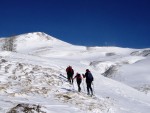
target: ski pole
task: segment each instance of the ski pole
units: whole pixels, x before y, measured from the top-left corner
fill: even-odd
[[[84,83],[85,81],[83,77],[83,83],[82,83],[84,91],[85,93],[85,84]]]
[[[72,78],[72,83],[73,91],[75,91],[74,84],[74,80]]]
[[[84,74],[82,74],[83,81],[82,86],[83,84],[84,93],[85,91],[85,83]]]
[[[94,83],[92,81],[93,89],[93,94],[95,95]]]

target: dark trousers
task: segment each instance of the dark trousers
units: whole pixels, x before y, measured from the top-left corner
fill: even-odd
[[[93,81],[86,81],[87,86],[87,90],[88,96],[90,94],[89,90],[90,90],[92,95],[93,95],[93,90],[91,86],[92,82]]]
[[[79,93],[81,90],[80,83],[81,85],[82,80],[77,80],[78,89]]]
[[[73,85],[73,75],[71,73],[67,73],[67,78],[71,85],[72,83]]]

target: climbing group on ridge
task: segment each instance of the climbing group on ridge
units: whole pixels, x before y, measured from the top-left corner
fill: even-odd
[[[92,74],[89,69],[86,69],[86,70],[85,74],[80,75],[82,74],[78,73],[76,73],[75,77],[73,77],[74,73],[74,71],[72,67],[70,66],[69,66],[66,68],[67,78],[70,84],[73,84],[74,79],[76,79],[77,84],[79,93],[81,90],[81,89],[80,85],[83,79],[85,78],[86,79],[87,93],[87,94],[92,96],[93,94],[93,90],[92,86],[91,86],[94,79]]]

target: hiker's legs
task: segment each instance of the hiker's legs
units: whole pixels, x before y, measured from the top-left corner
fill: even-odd
[[[87,83],[87,90],[88,94],[90,94],[89,90],[90,88],[91,94],[92,95],[93,95],[93,91],[91,85],[91,83],[93,82],[89,81]]]
[[[93,90],[91,86],[92,82],[93,81],[89,82],[89,88],[91,92],[91,95],[93,95]]]
[[[68,80],[71,85],[73,83],[73,79],[71,74],[69,73],[67,73]]]
[[[71,80],[71,84],[73,84],[73,75],[71,75],[70,82]]]
[[[78,90],[80,93],[81,89],[80,84],[78,84]]]
[[[89,95],[90,94],[89,91],[89,82],[86,82],[87,86],[87,94]]]
[[[69,83],[71,83],[71,77],[69,75],[68,78]]]
[[[69,74],[67,74],[67,78],[69,82]]]
[[[67,73],[67,78],[70,83],[70,75],[71,74]]]
[[[78,89],[79,93],[81,90],[81,86],[80,88],[81,81],[77,81]]]

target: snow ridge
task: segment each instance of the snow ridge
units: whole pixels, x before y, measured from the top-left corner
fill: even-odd
[[[149,88],[150,84],[150,77],[149,79],[150,69],[149,71],[150,64],[149,49],[135,49],[115,47],[89,47],[73,45],[60,40],[41,32],[34,32],[11,37],[7,38],[0,39],[0,113],[9,113],[13,112],[20,113],[30,112],[39,113],[61,113],[59,112],[68,113],[136,113],[149,113],[150,109],[150,92]],[[81,93],[77,92],[77,85],[75,79],[73,85],[70,85],[67,80],[65,70],[68,65],[71,65],[76,73],[84,74],[86,69],[88,69],[93,73],[94,79],[92,86],[94,93],[94,97],[89,97],[86,93],[86,82],[84,78],[83,78],[81,86]]]

